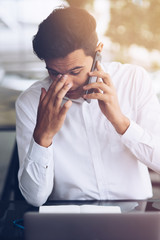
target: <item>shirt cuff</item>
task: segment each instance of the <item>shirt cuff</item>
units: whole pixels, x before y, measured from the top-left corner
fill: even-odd
[[[53,145],[51,144],[48,148],[41,146],[35,142],[35,141],[32,136],[32,138],[30,144],[29,150],[28,153],[28,158],[29,160],[37,163],[45,168],[47,168],[50,162],[50,160],[53,160]]]

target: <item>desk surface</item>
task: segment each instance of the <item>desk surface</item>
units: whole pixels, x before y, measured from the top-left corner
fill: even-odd
[[[0,239],[3,240],[16,240],[23,240],[24,238],[24,230],[14,225],[13,222],[14,220],[23,219],[24,213],[28,211],[38,211],[39,209],[28,204],[24,201],[12,201],[8,202],[0,201]],[[137,201],[133,200],[124,200],[119,201],[53,201],[47,202],[46,206],[47,205],[59,205],[74,204],[81,205],[85,204],[102,205],[108,205],[113,206],[113,205],[117,206],[117,205],[121,207],[122,212],[141,211],[160,211],[160,200]]]

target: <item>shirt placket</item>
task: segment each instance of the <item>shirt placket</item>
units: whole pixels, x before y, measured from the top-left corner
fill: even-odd
[[[100,199],[106,199],[108,198],[107,193],[105,177],[104,167],[101,156],[100,143],[99,143],[97,138],[96,131],[94,124],[94,121],[96,121],[96,119],[93,115],[92,111],[91,110],[92,105],[85,102],[84,103],[82,107],[82,112],[86,129],[87,136],[88,138],[89,150],[90,152],[93,165],[96,179]]]

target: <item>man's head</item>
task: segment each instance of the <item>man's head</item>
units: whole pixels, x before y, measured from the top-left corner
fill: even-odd
[[[96,46],[97,46],[98,39],[96,31],[96,22],[94,18],[87,11],[83,9],[71,7],[63,8],[56,9],[39,25],[39,29],[33,40],[33,47],[34,51],[39,58],[43,60],[53,59],[57,58],[66,57],[70,53],[78,49],[82,49],[86,56],[94,56]]]
[[[59,74],[67,76],[67,82],[72,84],[70,91],[66,94],[70,98],[75,99],[83,96],[83,86],[87,83],[90,70],[93,62],[93,56],[97,50],[102,51],[102,45],[101,43],[97,46],[98,39],[96,31],[96,22],[94,18],[86,11],[78,8],[69,7],[67,8],[62,8],[54,10],[44,21],[40,24],[39,29],[33,40],[33,47],[35,52],[39,58],[45,61],[50,77],[54,82]]]

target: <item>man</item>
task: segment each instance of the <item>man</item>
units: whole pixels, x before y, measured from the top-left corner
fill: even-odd
[[[44,60],[50,77],[34,84],[19,97],[16,103],[17,121],[17,139],[19,152],[20,166],[18,177],[20,189],[26,200],[32,205],[39,206],[45,203],[48,198],[62,200],[123,199],[144,199],[152,197],[152,191],[148,167],[160,173],[160,105],[152,89],[147,73],[142,68],[128,64],[112,63],[97,63],[97,70],[90,72],[94,56],[96,51],[102,51],[103,44],[98,42],[96,31],[96,23],[94,19],[86,10],[69,7],[55,10],[40,24],[38,31],[33,40],[34,51],[40,59]],[[97,76],[97,81],[88,85],[88,76]],[[86,90],[93,89],[93,93],[86,94]],[[91,103],[87,103],[86,99],[91,99]]]

